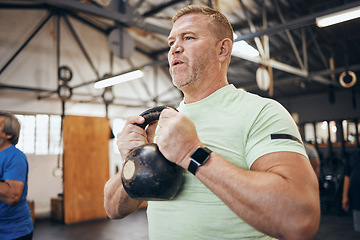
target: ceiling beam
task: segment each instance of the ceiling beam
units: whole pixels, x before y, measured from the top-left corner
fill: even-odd
[[[308,71],[291,66],[272,59],[264,59],[258,56],[256,57],[251,57],[247,55],[240,52],[233,52],[232,55],[249,61],[267,66],[270,66],[279,70],[293,74],[306,78],[308,75]]]
[[[0,83],[0,89],[5,89],[22,90],[26,91],[41,92],[51,92],[54,90],[40,88],[36,88],[21,86],[9,85]]]
[[[53,15],[53,13],[51,12],[49,13],[48,13],[46,17],[43,19],[39,25],[30,36],[21,46],[9,60],[0,70],[0,76],[2,73],[8,66],[18,55],[36,35],[49,20]]]
[[[120,22],[125,23],[127,22],[127,17],[125,14],[121,14],[117,12],[108,10],[103,8],[101,8],[95,5],[91,5],[80,1],[68,0],[35,0],[38,2],[47,4],[58,8],[76,11],[79,11],[110,19]]]
[[[45,4],[62,9],[74,11],[79,11],[108,19],[114,20],[116,22],[121,24],[125,24],[127,26],[137,27],[143,29],[143,30],[152,32],[168,36],[170,29],[144,22],[144,19],[140,15],[136,14],[136,11],[129,5],[126,6],[126,13],[123,14],[115,11],[99,7],[95,5],[87,4],[79,1],[67,0],[34,0],[37,2]],[[118,1],[114,1],[113,0],[114,4],[119,4]],[[117,9],[116,7],[113,9]]]
[[[235,41],[238,41],[251,39],[265,35],[270,35],[285,31],[287,29],[293,29],[311,25],[315,24],[315,19],[318,17],[332,13],[355,7],[359,6],[360,5],[360,1],[355,1],[357,2],[352,2],[341,6],[326,10],[303,17],[298,18],[294,20],[272,27],[262,30],[256,31],[256,32],[243,35],[235,39]]]
[[[0,3],[0,9],[21,9],[25,10],[32,9],[39,10],[43,9],[47,9],[48,8],[44,5],[31,3],[27,4],[21,4],[13,3],[15,4],[4,3]]]
[[[143,17],[149,17],[171,6],[180,2],[184,2],[184,0],[171,0],[171,1],[161,4],[157,6],[142,14]]]

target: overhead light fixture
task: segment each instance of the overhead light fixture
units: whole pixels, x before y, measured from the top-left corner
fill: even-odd
[[[258,50],[253,47],[246,42],[247,41],[242,40],[240,41],[238,41],[234,42],[232,51],[232,55],[235,51],[236,54],[236,52],[244,54],[247,56],[251,57],[255,57],[259,56],[259,54]],[[234,32],[233,35],[234,39],[236,39],[238,37]]]
[[[242,53],[250,57],[255,57],[259,56],[259,54],[258,50],[257,50],[246,42],[247,41],[242,40],[234,43],[232,53],[237,52]]]
[[[140,70],[136,70],[131,72],[130,72],[116,76],[104,79],[95,83],[94,86],[95,88],[99,89],[111,86],[133,80],[143,77],[144,73]]]
[[[316,18],[316,23],[318,27],[325,27],[336,24],[354,19],[360,17],[360,6],[358,7],[356,7],[341,11],[326,15]]]

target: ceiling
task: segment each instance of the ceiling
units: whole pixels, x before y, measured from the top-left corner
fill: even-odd
[[[244,40],[253,46],[265,48],[262,57],[252,58],[236,55],[232,57],[228,73],[229,82],[238,87],[257,94],[277,99],[324,93],[328,94],[331,102],[334,94],[339,91],[345,91],[360,92],[360,86],[359,81],[352,87],[344,87],[339,84],[339,76],[347,70],[352,71],[359,78],[360,68],[360,19],[354,20],[330,27],[320,28],[315,24],[315,18],[330,13],[360,5],[360,1],[349,0],[221,0],[206,1],[197,0],[190,1],[170,0],[89,0],[85,1],[67,0],[58,0],[8,1],[0,0],[0,10],[20,9],[24,10],[45,9],[50,14],[65,16],[75,19],[105,34],[110,34],[115,28],[125,28],[135,43],[135,51],[150,58],[154,61],[148,66],[160,66],[167,72],[166,58],[168,49],[167,44],[167,36],[171,28],[171,17],[181,8],[189,4],[206,5],[216,8],[226,15],[233,26],[234,30],[238,37],[236,41]],[[260,90],[256,80],[256,70],[265,65],[273,80],[273,84],[266,90]],[[10,55],[0,68],[0,78],[12,60]],[[343,79],[346,85],[351,81],[351,76],[346,75]],[[0,79],[0,88],[9,88],[9,86],[1,85]],[[134,69],[142,65],[135,64]]]

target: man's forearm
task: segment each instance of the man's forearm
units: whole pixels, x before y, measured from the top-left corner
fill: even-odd
[[[312,177],[313,187],[308,188],[309,185],[307,179],[300,179],[295,182],[275,173],[262,171],[248,171],[234,165],[213,152],[212,157],[207,164],[199,168],[196,176],[242,219],[250,225],[262,232],[271,236],[281,239],[311,239],[318,226],[320,214],[315,203],[319,201],[316,184],[315,175]],[[304,182],[303,186],[297,183],[300,182]],[[312,170],[309,164],[310,172]]]
[[[106,184],[104,190],[104,207],[109,217],[113,219],[120,219],[125,217],[135,211],[143,205],[143,201],[133,200],[135,199],[130,198],[124,189],[121,180],[121,173],[119,172],[110,179]]]
[[[16,186],[12,186],[11,183],[15,182],[19,182],[17,181],[0,181],[0,201],[4,202],[9,205],[16,205],[19,201],[21,196],[22,188],[18,190],[17,190]],[[21,182],[18,183],[21,185]],[[21,189],[21,193],[20,191]]]
[[[348,193],[350,186],[350,177],[345,175],[344,179],[343,190],[343,198],[346,197],[348,197]]]

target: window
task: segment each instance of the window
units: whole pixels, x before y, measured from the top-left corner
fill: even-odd
[[[328,141],[328,122],[326,121],[322,121],[324,122],[317,122],[316,125],[316,130],[317,142],[320,143],[327,143]]]
[[[338,132],[337,128],[336,123],[335,121],[331,121],[329,122],[330,138],[331,142],[333,143],[337,142],[337,130]]]
[[[61,117],[57,115],[52,115],[50,116],[49,133],[49,154],[57,154],[62,153],[62,145],[61,136],[62,132],[61,125]]]
[[[356,136],[357,132],[360,133],[360,123],[358,119],[352,120],[344,120],[330,121],[316,122],[315,125],[316,133],[315,135],[314,124],[312,123],[305,123],[304,126],[305,141],[308,142],[314,143],[316,135],[316,140],[318,144],[327,144],[330,139],[331,143],[340,143],[344,140],[345,143],[354,144],[356,143]],[[330,133],[330,137],[329,136]]]
[[[44,155],[48,154],[49,144],[48,140],[49,138],[49,116],[47,115],[36,115],[35,120],[36,118],[36,125],[35,130],[36,128],[35,139],[35,154],[38,155]]]
[[[346,136],[345,140],[350,141],[348,142],[355,143],[356,141],[356,128],[358,128],[358,132],[360,135],[360,121],[356,127],[356,122],[352,121],[347,121],[345,122],[346,126],[344,128],[344,134],[346,134]]]
[[[329,137],[329,132],[330,134],[330,141],[333,143],[337,142],[337,129],[336,122],[334,121],[325,121],[321,122],[317,122],[316,125],[316,130],[317,142],[320,143],[328,143]]]
[[[15,115],[19,120],[21,127],[19,141],[17,147],[25,153],[28,154],[44,155],[53,154],[58,154],[62,152],[61,139],[61,117],[57,115],[49,115],[40,114],[36,115]]]
[[[304,132],[305,138],[305,142],[312,143],[316,142],[315,141],[315,132],[314,125],[311,123],[306,123],[304,126]]]

